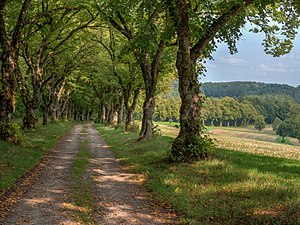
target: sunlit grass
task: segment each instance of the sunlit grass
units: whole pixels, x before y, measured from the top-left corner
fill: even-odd
[[[285,158],[266,156],[273,154],[271,143],[266,143],[259,141],[246,144],[249,140],[237,138],[224,143],[223,138],[217,146],[224,145],[226,149],[217,149],[213,158],[191,164],[184,163],[180,164],[168,163],[165,159],[165,153],[170,149],[172,138],[167,136],[164,130],[168,128],[161,123],[160,127],[164,136],[157,138],[152,141],[136,142],[137,133],[124,133],[120,130],[116,130],[97,126],[111,148],[121,160],[133,170],[143,174],[145,179],[145,185],[159,195],[162,200],[170,202],[177,210],[185,213],[185,217],[181,221],[188,224],[297,224],[300,220],[300,164],[298,160],[286,159],[293,158],[290,154],[285,152],[285,148],[290,146],[286,145],[274,144],[277,152],[281,152]],[[235,147],[235,151],[227,150]],[[278,146],[283,147],[280,151]]]
[[[74,216],[79,220],[77,221],[82,222],[85,224],[93,224],[92,213],[92,195],[91,191],[92,187],[92,182],[89,177],[86,176],[86,171],[89,163],[89,159],[92,157],[90,152],[88,148],[88,142],[86,141],[84,142],[80,142],[80,147],[75,160],[72,167],[71,184],[71,192],[72,200],[77,207],[77,210],[74,210]],[[82,135],[86,134],[86,130],[84,128],[81,132]]]
[[[288,145],[289,142],[285,143],[278,142],[279,139],[276,138],[276,136],[271,136],[272,142],[269,138],[270,136],[264,133],[255,135],[247,132],[246,131],[252,129],[242,128],[238,129],[239,132],[232,131],[231,128],[215,128],[221,131],[214,134],[213,133],[214,129],[210,130],[210,137],[215,139],[215,143],[217,148],[228,149],[247,153],[258,154],[276,157],[281,157],[291,159],[296,159],[300,160],[300,146],[296,146]],[[159,126],[163,135],[175,138],[179,131],[179,129],[171,125],[161,123]],[[260,141],[260,136],[268,136],[261,139]],[[245,131],[243,134],[241,131],[241,129]],[[262,141],[267,139],[269,141]],[[255,140],[256,137],[259,140]],[[290,141],[290,138],[286,139]],[[223,130],[224,129],[224,132],[220,132]]]

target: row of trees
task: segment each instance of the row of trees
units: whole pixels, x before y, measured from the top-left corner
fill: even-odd
[[[257,82],[226,82],[214,83],[208,82],[203,84],[202,84],[201,88],[206,96],[219,98],[227,96],[237,98],[241,98],[245,96],[254,95],[284,95],[288,98],[293,100],[299,103],[300,95],[300,84],[297,88],[289,85],[283,84],[273,84]]]
[[[251,124],[253,124],[258,117],[258,113],[255,108],[251,103],[246,101],[240,102],[230,97],[226,97],[221,99],[211,98],[207,98],[204,104],[204,121],[205,125],[212,126],[210,125],[219,126],[245,126]]]
[[[130,126],[139,95],[143,95],[143,112],[142,123],[139,139],[152,138],[152,122],[155,105],[155,99],[160,82],[170,82],[175,70],[178,77],[181,103],[180,110],[180,131],[172,146],[172,154],[175,159],[184,160],[195,156],[193,146],[197,146],[198,152],[205,152],[205,138],[201,137],[202,130],[200,109],[204,100],[201,96],[198,76],[204,72],[205,61],[217,48],[216,42],[226,42],[231,53],[236,52],[236,43],[241,36],[241,30],[249,20],[255,28],[253,32],[264,32],[266,36],[264,43],[266,52],[278,56],[286,53],[291,49],[296,29],[299,24],[298,3],[291,1],[261,0],[217,1],[160,0],[154,1],[121,0],[69,1],[40,0],[36,1],[28,0],[1,0],[0,5],[1,84],[0,104],[0,122],[4,128],[8,126],[17,101],[22,101],[25,111],[23,126],[29,129],[34,128],[37,121],[36,110],[42,110],[45,124],[49,115],[53,122],[59,117],[88,118],[96,111],[100,122],[111,122],[115,117],[119,126],[122,122],[124,107],[126,112],[126,127]],[[276,35],[281,30],[280,36]]]

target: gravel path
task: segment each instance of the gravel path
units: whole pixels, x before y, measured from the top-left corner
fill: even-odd
[[[105,142],[92,125],[76,125],[69,134],[62,139],[54,152],[50,157],[49,163],[44,168],[39,178],[22,197],[17,205],[12,211],[3,224],[5,225],[20,224],[52,225],[53,224],[82,224],[74,219],[74,215],[68,189],[69,183],[71,166],[79,149],[79,145],[81,141],[88,141],[90,149],[93,155],[87,174],[93,181],[93,189],[94,201],[93,218],[96,224],[106,225],[115,224],[178,224],[178,219],[169,207],[165,208],[158,205],[157,201],[151,200],[151,196],[141,186],[140,182],[136,179],[137,175],[130,173],[119,164]],[[84,135],[79,133],[83,128],[89,133]]]
[[[45,167],[41,173],[39,179],[35,182],[21,199],[16,207],[4,223],[5,225],[20,224],[34,224],[38,225],[55,224],[77,224],[76,221],[69,217],[69,209],[65,207],[68,193],[68,184],[71,165],[79,148],[79,144],[80,132],[82,128],[82,125],[77,125],[72,129],[70,133],[61,140],[54,153],[50,157],[49,163]]]
[[[112,153],[103,139],[93,127],[89,126],[88,128],[90,147],[94,157],[91,163],[90,169],[95,185],[95,192],[99,200],[95,210],[96,210],[95,216],[96,221],[102,221],[98,224],[154,224],[177,224],[177,220],[175,215],[172,211],[159,206],[156,201],[150,201],[149,194],[141,186],[136,174],[129,173],[126,169],[122,168]]]

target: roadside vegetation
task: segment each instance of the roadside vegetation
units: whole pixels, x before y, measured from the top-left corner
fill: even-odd
[[[162,135],[150,141],[136,142],[136,132],[125,133],[121,130],[96,125],[97,129],[101,132],[116,155],[129,169],[144,175],[145,185],[159,195],[162,200],[170,202],[175,208],[184,213],[183,223],[194,224],[296,224],[300,217],[299,210],[300,182],[298,178],[300,174],[300,166],[299,161],[293,159],[292,151],[286,150],[291,146],[274,143],[274,146],[267,142],[237,138],[231,142],[223,142],[229,138],[225,136],[216,141],[218,147],[210,159],[191,163],[171,163],[166,160],[166,153],[170,147],[172,139],[176,136],[176,128],[172,131],[171,126],[159,124]],[[239,145],[249,143],[248,147]],[[277,150],[281,155],[274,154]],[[280,150],[279,146],[283,146]]]
[[[80,144],[80,148],[72,167],[72,172],[70,185],[71,189],[71,199],[74,204],[74,215],[79,222],[86,224],[93,224],[92,213],[92,199],[93,199],[91,191],[92,187],[92,182],[90,178],[86,174],[87,168],[89,164],[89,159],[91,158],[91,154],[88,148],[88,142],[83,140]],[[86,134],[85,130],[82,130],[81,133],[82,135]]]
[[[53,123],[46,126],[38,126],[36,130],[24,133],[21,144],[17,146],[0,140],[0,193],[9,188],[11,188],[16,180],[21,177],[27,172],[34,168],[41,160],[45,156],[52,150],[57,143],[60,137],[66,134],[71,128],[74,124],[74,122],[63,122],[61,123]]]

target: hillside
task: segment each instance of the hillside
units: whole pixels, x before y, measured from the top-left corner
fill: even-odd
[[[204,92],[206,96],[215,97],[224,97],[226,96],[239,98],[248,95],[269,95],[267,94],[276,95],[285,95],[290,97],[294,100],[298,102],[300,101],[300,86],[296,87],[291,86],[284,84],[272,84],[257,82],[224,82],[216,83],[208,82],[202,84],[201,88],[203,92]]]

